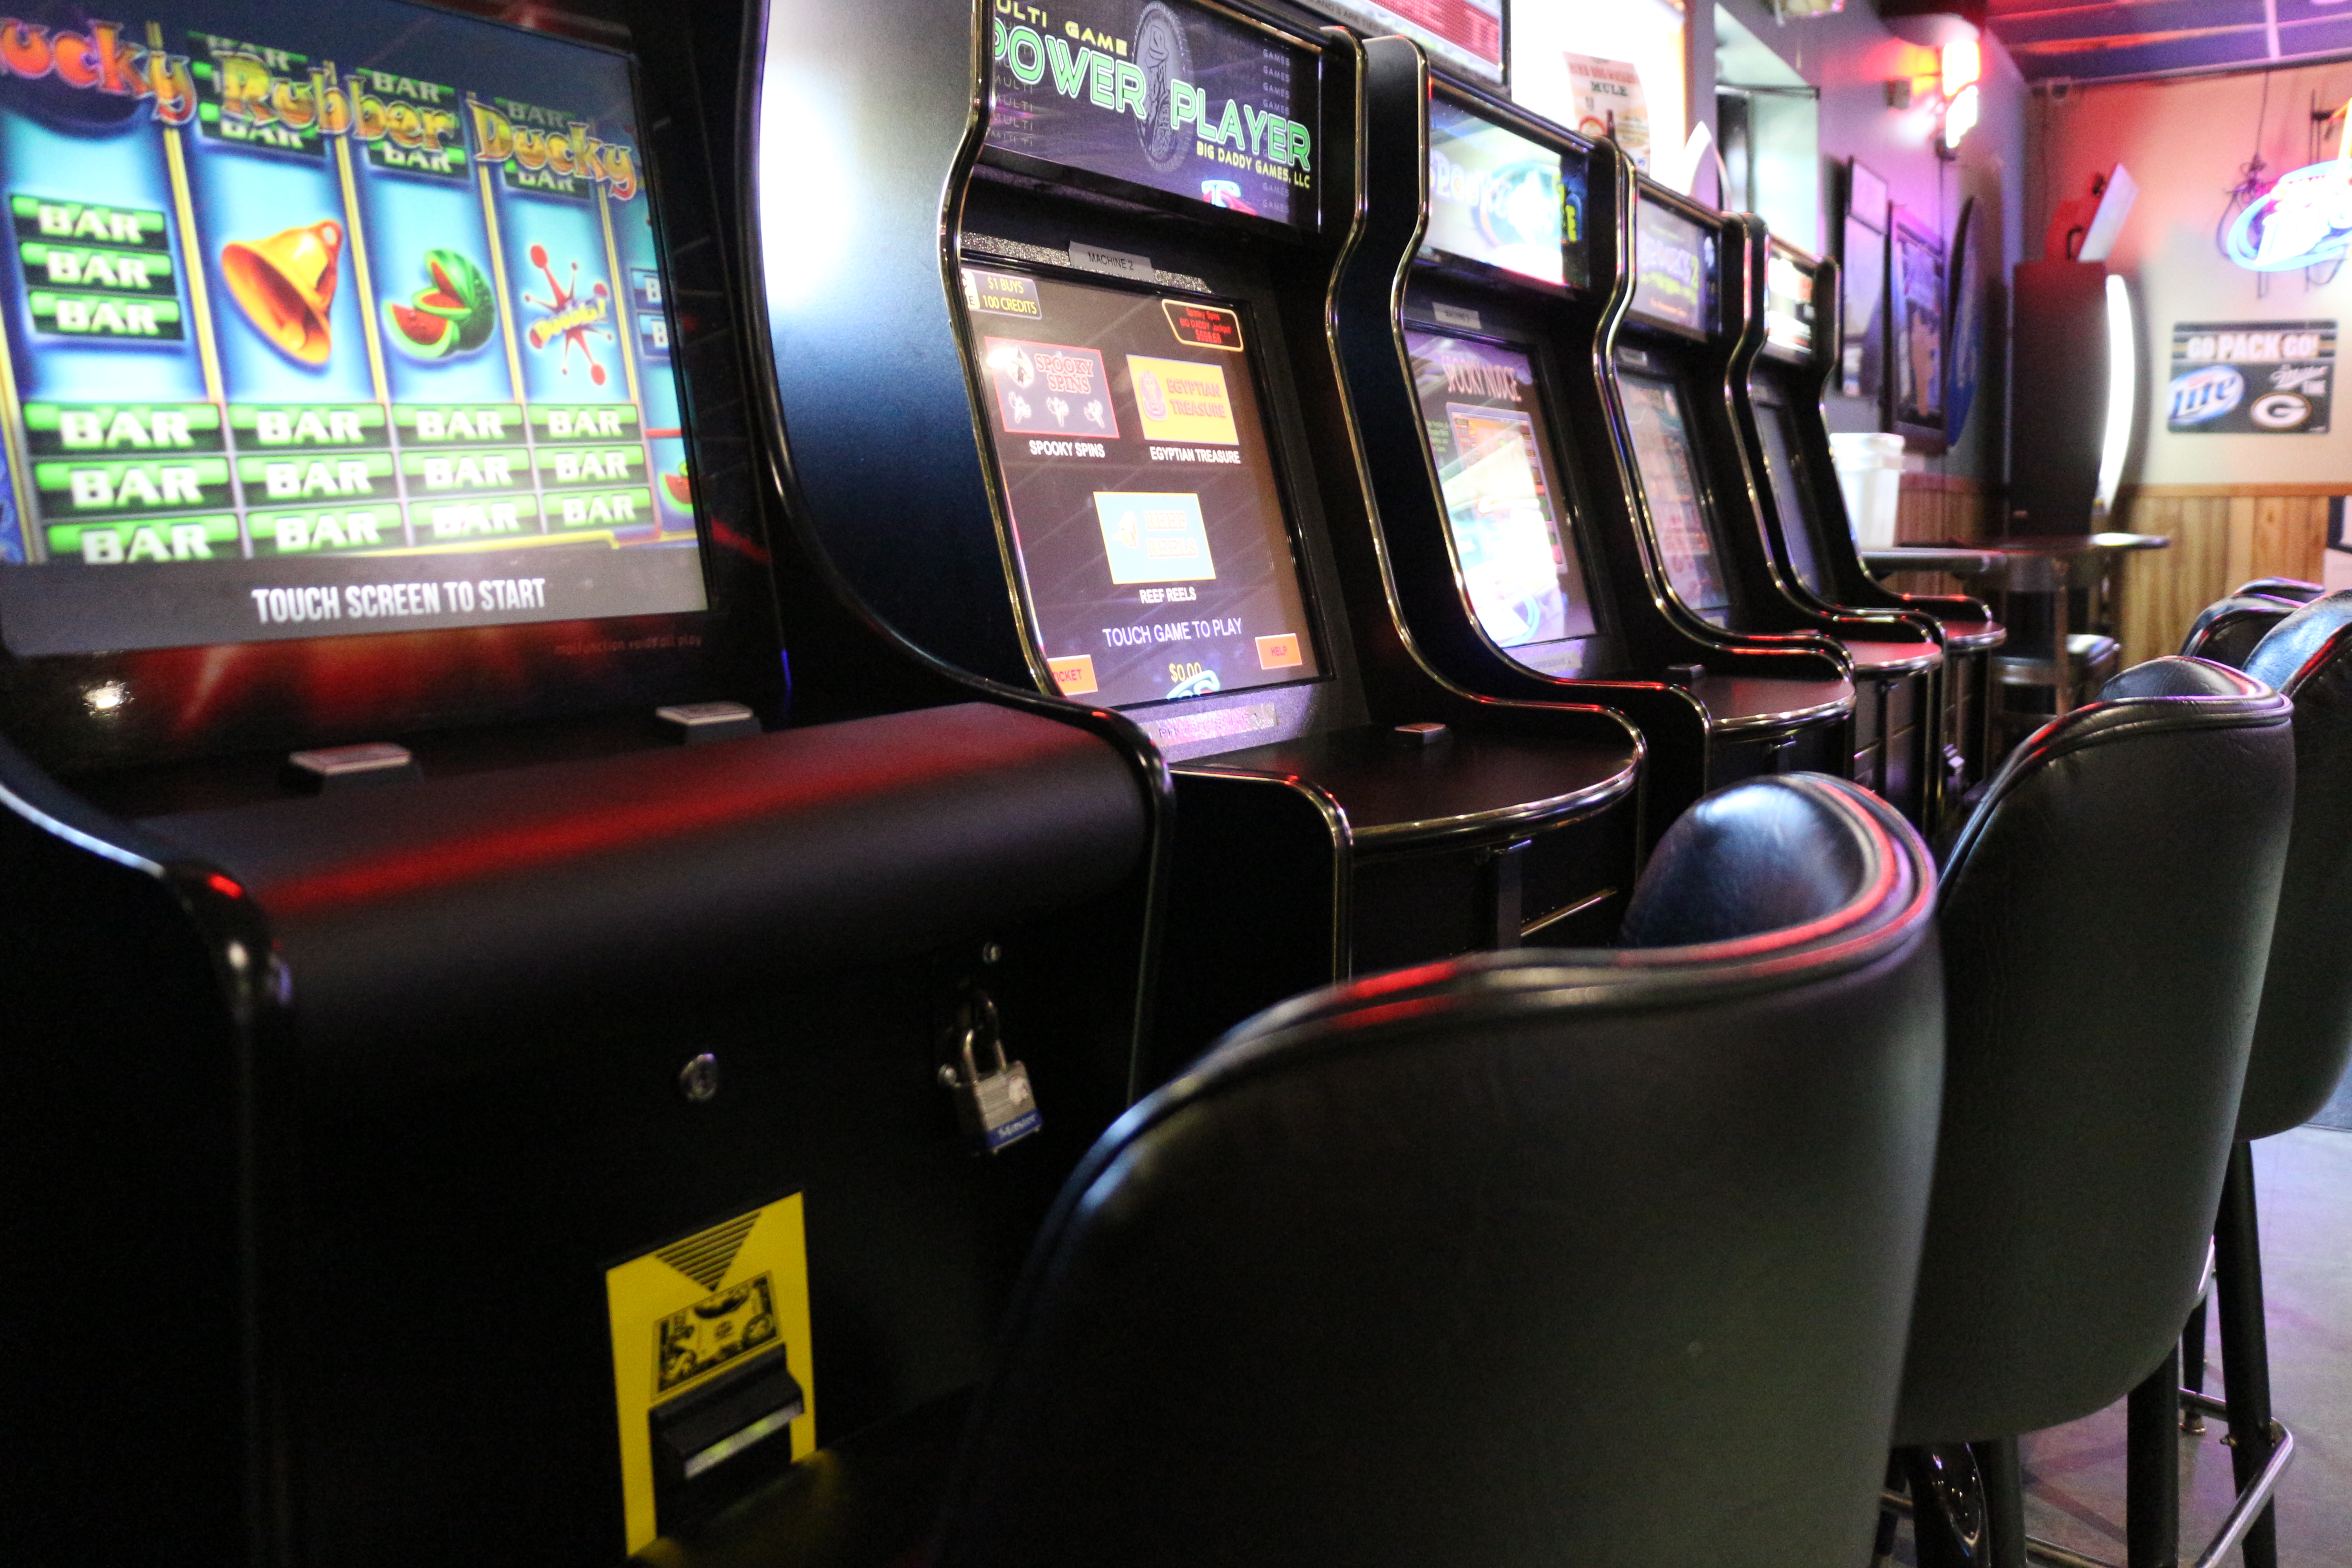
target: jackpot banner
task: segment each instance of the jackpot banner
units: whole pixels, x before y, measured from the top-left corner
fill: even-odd
[[[2166,429],[2176,434],[2205,433],[2305,435],[2328,432],[2337,323],[2331,320],[2279,322],[2179,322],[2173,327]]]
[[[1367,35],[1401,34],[1418,41],[1433,58],[1499,85],[1504,79],[1504,0],[1399,0],[1393,5],[1376,0],[1312,0],[1316,9],[1350,24]]]
[[[992,149],[1104,175],[1238,212],[1305,226],[1315,223],[1317,57],[1269,29],[1177,0],[1070,0],[1050,5],[999,0],[991,17],[992,110],[986,144]]]
[[[23,655],[698,609],[703,601],[680,404],[626,58],[597,48],[388,0],[313,5],[157,0],[102,22],[74,5],[35,5],[0,21],[0,169],[16,254],[0,273],[0,403],[9,474],[0,549],[0,633]]]

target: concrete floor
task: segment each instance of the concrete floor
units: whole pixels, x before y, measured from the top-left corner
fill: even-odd
[[[2313,1125],[2255,1144],[2275,1413],[2297,1436],[2297,1456],[2280,1486],[2277,1510],[2281,1568],[2352,1568],[2352,1131]],[[2121,1402],[2091,1418],[2027,1436],[2023,1444],[2029,1532],[2092,1557],[2120,1564],[2125,1557],[2125,1417]],[[2192,1563],[2222,1519],[2232,1497],[2228,1450],[2220,1442],[2225,1425],[2216,1416],[2202,1437],[2182,1436],[2183,1564]],[[2210,1347],[2207,1391],[2221,1394],[2218,1340]],[[1896,1562],[1912,1562],[1907,1526],[1896,1548]]]

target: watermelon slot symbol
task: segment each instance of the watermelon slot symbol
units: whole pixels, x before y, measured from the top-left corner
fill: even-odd
[[[383,310],[392,342],[413,358],[432,361],[473,353],[488,342],[498,320],[494,290],[482,270],[464,256],[448,248],[427,250],[424,264],[433,282],[415,292],[407,305],[386,300]]]
[[[598,280],[584,296],[579,289],[577,261],[572,263],[568,279],[559,280],[553,272],[544,246],[533,243],[528,257],[547,279],[551,298],[544,300],[526,294],[522,301],[549,312],[528,328],[526,337],[533,350],[541,350],[559,341],[562,346],[562,373],[569,375],[572,352],[576,344],[588,365],[591,383],[601,387],[609,379],[604,366],[596,360],[590,340],[593,334],[615,342],[616,334],[609,324],[610,299],[606,284]]]

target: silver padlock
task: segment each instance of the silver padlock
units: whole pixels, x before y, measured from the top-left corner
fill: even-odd
[[[961,1045],[961,1073],[950,1068],[960,1123],[980,1151],[992,1153],[1041,1129],[1042,1121],[1024,1065],[1006,1058],[1001,1036],[994,1026],[993,1003],[987,1005],[994,1069],[983,1075],[978,1065],[976,1048],[979,1028],[970,1025],[963,1030]]]

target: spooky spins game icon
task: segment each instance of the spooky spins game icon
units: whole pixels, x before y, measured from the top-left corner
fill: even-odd
[[[258,241],[231,241],[222,247],[219,263],[231,292],[253,327],[283,353],[307,366],[323,366],[331,353],[331,311],[337,287],[344,236],[341,225],[331,219],[288,228]]]
[[[431,361],[476,353],[488,342],[497,322],[495,291],[481,269],[461,253],[445,247],[425,252],[424,266],[432,281],[415,291],[407,304],[386,299],[383,310],[390,341],[414,359]]]
[[[588,365],[591,383],[601,387],[608,381],[608,373],[596,357],[590,340],[596,334],[616,342],[616,334],[611,325],[609,289],[599,279],[584,294],[579,287],[577,260],[572,262],[567,279],[558,280],[544,246],[534,242],[528,254],[530,261],[546,278],[551,296],[544,300],[530,294],[522,295],[523,302],[548,312],[530,325],[525,335],[533,350],[543,350],[555,342],[562,345],[562,372],[568,376],[572,348],[577,346]]]

